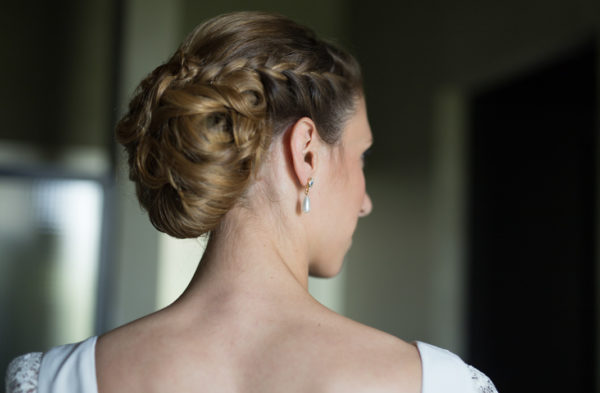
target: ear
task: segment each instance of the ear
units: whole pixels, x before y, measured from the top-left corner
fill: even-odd
[[[309,178],[314,177],[316,170],[318,158],[318,152],[322,143],[317,131],[316,125],[311,118],[303,117],[296,122],[290,129],[290,135],[288,140],[290,145],[291,158],[294,172],[300,187],[303,188],[307,183]]]

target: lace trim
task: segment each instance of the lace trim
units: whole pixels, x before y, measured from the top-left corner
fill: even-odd
[[[473,382],[476,392],[481,393],[498,393],[498,392],[492,381],[484,374],[477,369],[471,366],[468,366]]]
[[[22,355],[14,359],[8,366],[6,377],[6,389],[7,393],[36,393],[37,391],[39,369],[41,364],[42,354],[41,352],[35,352]]]

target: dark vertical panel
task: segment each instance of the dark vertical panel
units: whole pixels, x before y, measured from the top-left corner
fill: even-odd
[[[63,121],[63,87],[68,79],[66,63],[72,54],[68,52],[69,44],[73,39],[70,21],[77,17],[73,1],[53,2],[34,0],[25,4],[17,2],[9,2],[4,5],[1,19],[3,28],[0,37],[4,54],[0,69],[3,75],[3,87],[0,91],[0,112],[4,123],[0,131],[0,138],[36,144],[51,150],[62,142],[63,134],[61,128]]]
[[[478,94],[472,100],[470,154],[470,360],[491,375],[500,391],[591,392],[594,386],[595,339],[594,270],[596,115],[596,45],[590,43],[565,54],[558,59]]]

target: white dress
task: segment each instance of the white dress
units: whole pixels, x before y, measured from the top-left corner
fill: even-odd
[[[97,337],[92,337],[82,342],[56,347],[45,353],[32,353],[20,356],[12,361],[8,368],[6,378],[6,393],[97,393],[97,387],[95,369],[95,348]],[[421,358],[423,374],[422,379],[422,393],[498,393],[490,379],[476,369],[466,364],[456,355],[446,350],[421,342],[416,342]]]
[[[487,376],[475,368],[463,362],[461,358],[451,352],[423,342],[417,342],[422,364],[422,393],[497,393],[495,386]]]

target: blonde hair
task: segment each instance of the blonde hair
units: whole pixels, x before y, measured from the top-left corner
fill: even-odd
[[[311,30],[279,15],[257,12],[239,12],[216,17],[197,27],[167,62],[157,68],[141,82],[125,116],[119,122],[116,129],[117,141],[124,145],[129,157],[129,177],[135,184],[139,203],[148,211],[151,222],[157,229],[177,238],[197,237],[214,229],[223,215],[238,201],[258,167],[273,137],[304,116],[311,117],[317,126],[320,137],[330,145],[338,141],[345,121],[354,108],[356,97],[363,93],[359,66],[353,57],[337,47],[318,39]]]

